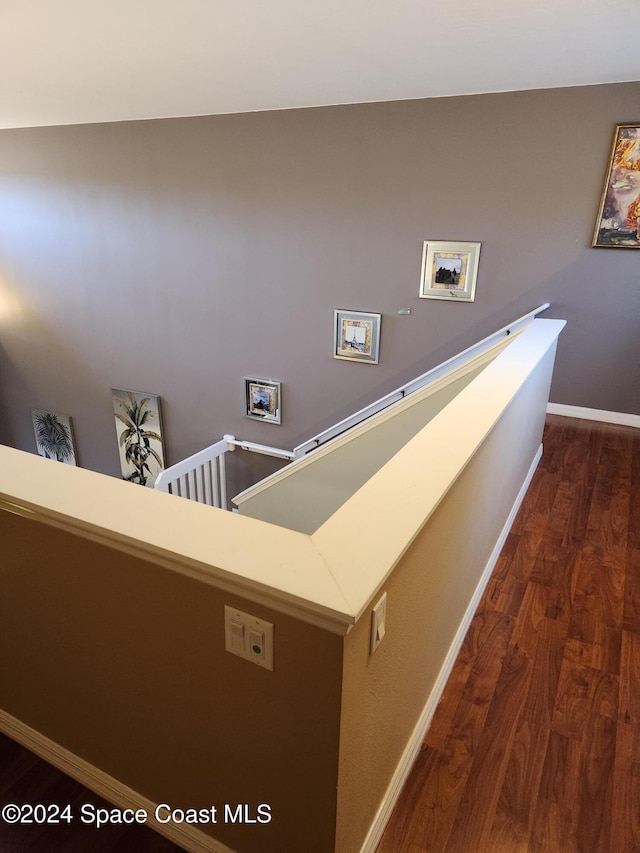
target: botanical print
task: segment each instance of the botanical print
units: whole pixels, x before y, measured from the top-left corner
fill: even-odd
[[[112,389],[113,403],[122,475],[125,480],[149,487],[153,486],[158,475],[164,468],[164,456],[160,412],[160,400],[157,396],[136,392]]]
[[[640,248],[640,126],[619,125],[616,129],[610,163],[597,221],[593,242],[593,246],[613,247]]]
[[[53,459],[68,464],[77,465],[75,449],[70,418],[42,410],[33,410],[32,411],[32,418],[38,454],[46,458]]]

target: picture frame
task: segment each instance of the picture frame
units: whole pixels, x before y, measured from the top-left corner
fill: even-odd
[[[77,466],[77,455],[72,425],[70,417],[58,414],[42,409],[32,409],[32,422],[34,430],[37,452],[40,456],[68,464]]]
[[[381,313],[376,313],[342,310],[334,310],[334,339],[333,358],[369,364],[378,364],[379,356]]]
[[[165,468],[165,455],[160,400],[157,395],[120,389],[111,390],[122,479],[153,489],[157,476]]]
[[[281,397],[281,382],[277,381],[250,377],[245,377],[245,394],[246,416],[267,423],[280,424],[282,408]]]
[[[421,298],[467,302],[474,302],[481,243],[471,242],[424,241],[423,247],[419,294]]]
[[[620,124],[616,127],[592,242],[592,247],[623,248],[640,248],[640,124]]]

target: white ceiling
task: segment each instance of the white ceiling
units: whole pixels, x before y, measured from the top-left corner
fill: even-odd
[[[0,128],[252,111],[640,80],[640,0],[270,0],[24,0],[0,0]]]

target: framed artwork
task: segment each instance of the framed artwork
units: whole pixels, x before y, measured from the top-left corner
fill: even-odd
[[[423,245],[422,263],[419,296],[422,298],[474,302],[480,250],[481,243],[432,241],[425,241]]]
[[[613,144],[596,223],[592,246],[599,247],[640,248],[640,125],[617,125],[615,130]]]
[[[38,454],[46,458],[53,459],[71,465],[77,465],[76,451],[71,422],[71,418],[66,416],[38,409],[32,409],[32,420]]]
[[[281,383],[276,381],[245,377],[246,416],[266,422],[277,424],[281,424]]]
[[[377,364],[379,360],[379,349],[381,314],[349,311],[343,310],[334,310],[334,358],[371,364]]]
[[[155,395],[112,388],[112,397],[121,469],[123,479],[147,487],[153,487],[158,476],[165,466],[165,462],[160,405],[160,398]]]

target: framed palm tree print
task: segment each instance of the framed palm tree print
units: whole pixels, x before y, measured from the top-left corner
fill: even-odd
[[[124,480],[148,487],[153,487],[158,475],[165,468],[160,402],[160,398],[155,395],[132,391],[112,389],[113,406],[122,476]]]
[[[44,410],[32,409],[32,418],[38,454],[46,458],[53,459],[71,465],[77,465],[76,452],[71,422],[71,418]]]

